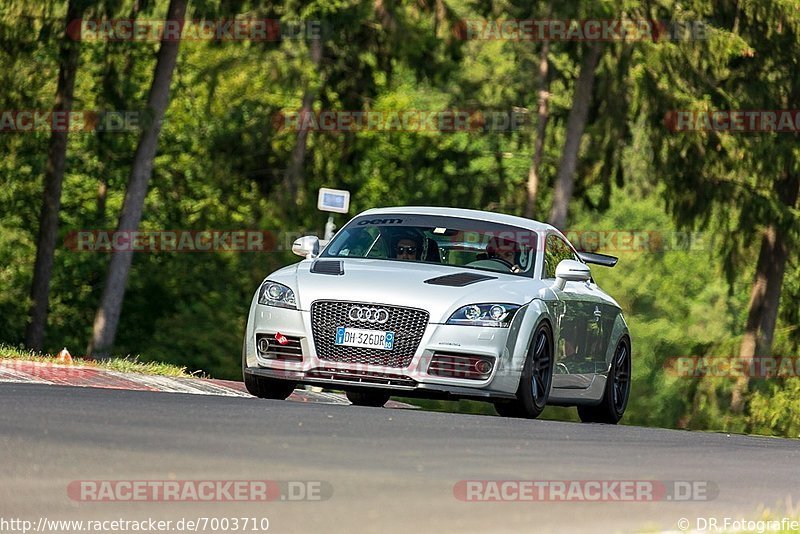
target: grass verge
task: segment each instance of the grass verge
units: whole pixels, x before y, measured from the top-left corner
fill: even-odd
[[[139,362],[136,357],[117,357],[101,360],[87,360],[72,356],[74,365],[104,369],[127,373],[134,373],[172,377],[195,378],[209,378],[203,373],[188,373],[185,367],[180,367],[170,364],[158,362]],[[0,343],[0,360],[16,360],[55,364],[60,364],[55,356],[17,348]]]

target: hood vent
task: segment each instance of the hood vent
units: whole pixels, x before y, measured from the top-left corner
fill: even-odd
[[[498,277],[474,273],[464,272],[455,274],[442,276],[426,280],[423,282],[428,284],[455,287],[462,287],[482,281],[495,279]]]
[[[342,260],[318,260],[312,263],[310,270],[311,273],[331,275],[343,275],[344,273]]]

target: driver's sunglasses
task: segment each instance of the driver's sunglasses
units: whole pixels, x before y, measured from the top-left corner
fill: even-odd
[[[417,248],[418,247],[412,246],[406,247],[402,246],[398,246],[397,249],[397,253],[400,254],[416,254]]]

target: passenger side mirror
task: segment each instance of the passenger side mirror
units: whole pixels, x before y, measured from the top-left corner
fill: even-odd
[[[304,236],[294,241],[292,247],[292,252],[297,255],[309,259],[313,259],[319,255],[320,243],[319,238],[315,236]]]
[[[557,265],[555,274],[556,278],[554,285],[558,290],[563,290],[567,281],[572,281],[589,281],[591,278],[590,268],[585,264],[574,260],[564,259]]]

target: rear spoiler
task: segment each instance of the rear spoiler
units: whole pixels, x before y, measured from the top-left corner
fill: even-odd
[[[599,253],[589,252],[578,252],[578,256],[583,262],[600,265],[608,267],[613,267],[618,263],[618,258],[613,256]]]

